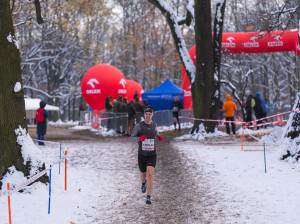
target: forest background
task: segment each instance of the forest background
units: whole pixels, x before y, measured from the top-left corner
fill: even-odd
[[[38,24],[36,18],[36,9],[33,1],[15,1],[13,5],[13,19],[21,56],[21,64],[23,84],[25,97],[40,98],[49,103],[60,107],[60,120],[77,120],[79,105],[85,103],[81,93],[81,80],[86,71],[96,64],[105,63],[111,64],[121,70],[126,79],[131,79],[140,83],[146,92],[160,84],[168,78],[181,87],[181,64],[168,26],[164,17],[153,5],[146,1],[134,0],[106,0],[74,1],[52,0],[41,2],[42,17],[45,23]],[[229,81],[235,86],[238,96],[243,99],[245,87],[254,93],[259,91],[269,104],[273,104],[277,107],[289,106],[293,104],[299,88],[300,64],[299,58],[294,51],[282,53],[254,54],[222,54],[221,78]],[[226,6],[223,32],[234,32],[267,31],[271,30],[270,12],[276,12],[282,5],[282,0],[256,0],[248,1],[228,0]],[[276,24],[276,28],[282,30],[299,28],[300,13],[287,22],[283,19],[280,23]],[[181,26],[182,31],[188,50],[195,44],[194,27]],[[183,0],[172,0],[171,3],[177,14],[184,14],[185,5]],[[221,85],[221,99],[224,99],[226,94],[232,92],[225,85]],[[297,0],[290,0],[287,4],[296,5]]]

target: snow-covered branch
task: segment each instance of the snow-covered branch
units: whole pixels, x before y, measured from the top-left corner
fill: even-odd
[[[189,0],[189,1],[186,7],[187,11],[187,13],[185,17],[183,18],[178,18],[178,24],[180,25],[187,24],[185,25],[190,26],[191,23],[194,18],[194,9],[193,4],[194,6],[194,0]]]
[[[171,31],[175,44],[177,50],[179,54],[181,60],[190,79],[191,83],[193,83],[195,79],[196,68],[189,54],[184,40],[180,30],[178,21],[179,19],[170,5],[166,0],[147,0],[159,9],[162,13],[166,19]],[[191,16],[190,12],[188,14]]]
[[[236,88],[230,81],[226,80],[222,80],[224,79],[220,80],[220,81],[222,84],[226,84],[229,89],[231,89],[232,93],[232,94],[239,103],[240,106],[244,105],[243,104],[242,100],[240,99],[236,92]]]
[[[265,21],[267,22],[269,30],[280,29],[284,28],[289,27],[290,23],[293,22],[295,17],[296,17],[300,10],[300,4],[296,4],[295,6],[291,6],[292,4],[293,3],[289,0],[286,0],[280,8],[281,9],[268,13],[265,17]]]

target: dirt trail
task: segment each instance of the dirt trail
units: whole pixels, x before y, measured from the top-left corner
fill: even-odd
[[[111,185],[119,185],[120,199],[113,198],[108,206],[100,204],[95,208],[95,217],[92,218],[93,223],[199,223],[203,224],[214,223],[226,223],[226,208],[223,207],[222,196],[213,191],[209,181],[211,174],[206,171],[204,166],[200,168],[172,146],[177,141],[173,138],[187,131],[179,132],[163,132],[164,142],[159,142],[158,149],[158,156],[157,165],[154,175],[154,186],[152,198],[152,205],[145,205],[146,194],[141,194],[138,167],[132,167],[132,161],[136,160],[137,149],[137,145],[132,145],[128,153],[114,156],[123,160],[113,165],[109,164],[105,165],[105,171],[103,165],[100,166],[96,164],[105,163],[97,158],[89,158],[89,165],[93,167],[99,175],[103,172],[110,172],[115,182]],[[53,128],[49,128],[46,137],[49,140],[85,140],[83,141],[111,144],[117,147],[127,147],[131,144],[128,137],[108,137],[104,138],[85,131],[70,131],[69,129]],[[131,187],[127,189],[122,189],[122,185],[126,176],[133,182]],[[74,155],[74,163],[76,159],[86,155],[81,152],[77,155]],[[78,159],[78,165],[82,161]],[[33,128],[30,132],[34,132]],[[126,205],[122,204],[126,201]]]

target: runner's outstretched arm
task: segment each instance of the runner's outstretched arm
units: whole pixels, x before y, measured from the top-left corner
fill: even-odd
[[[132,132],[130,139],[131,142],[139,142],[139,137],[136,136],[141,132],[141,127],[139,123],[137,124],[136,124]]]

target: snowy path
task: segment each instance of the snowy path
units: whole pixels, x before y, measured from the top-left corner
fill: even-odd
[[[51,214],[47,214],[48,208],[48,186],[38,183],[28,186],[23,193],[15,193],[11,198],[13,224],[51,224],[55,223],[64,224],[135,223],[159,223],[242,224],[280,224],[285,223],[294,224],[299,223],[299,205],[300,167],[295,164],[289,164],[276,159],[276,150],[269,148],[267,152],[267,165],[268,173],[264,173],[263,152],[261,146],[246,146],[244,152],[240,152],[240,136],[209,138],[204,141],[182,140],[176,141],[174,133],[164,133],[164,142],[159,142],[157,166],[154,175],[154,186],[152,198],[153,205],[145,205],[145,194],[141,193],[139,173],[137,165],[137,143],[129,143],[129,137],[79,138],[74,142],[74,135],[68,140],[61,137],[63,150],[68,149],[68,190],[64,192],[64,163],[61,168],[61,175],[58,175],[58,166],[53,167],[52,176]],[[59,145],[47,143],[45,147],[40,147],[48,168],[51,162],[56,161],[59,155]],[[7,198],[0,196],[0,224],[8,224],[7,205]]]
[[[80,169],[82,175],[77,177],[76,184],[81,193],[85,194],[86,205],[77,205],[80,207],[75,216],[80,217],[77,223],[194,223],[221,223],[224,219],[226,215],[221,213],[222,209],[217,206],[218,202],[217,196],[210,189],[208,178],[208,174],[204,174],[203,170],[197,170],[194,163],[187,160],[184,155],[173,148],[169,141],[172,139],[167,139],[158,145],[158,161],[154,176],[154,188],[152,198],[153,205],[145,205],[145,199],[146,195],[141,193],[140,186],[139,171],[137,165],[137,145],[128,141],[128,138],[116,139],[112,138],[103,142],[82,142],[68,143],[69,153],[70,175],[72,176],[72,169]],[[74,177],[70,177],[74,183]]]

